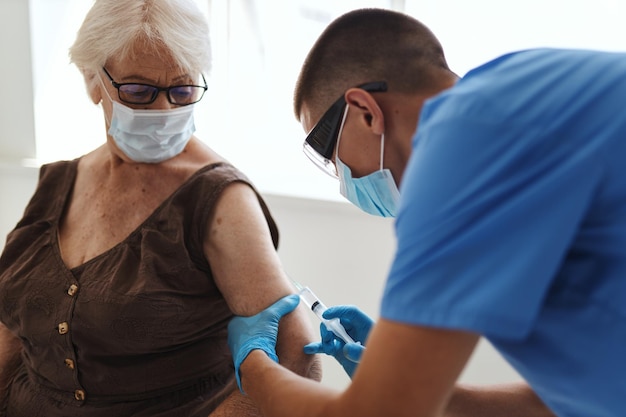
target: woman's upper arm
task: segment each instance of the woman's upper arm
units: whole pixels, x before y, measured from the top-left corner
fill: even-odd
[[[233,183],[224,190],[215,207],[208,223],[204,241],[204,251],[210,265],[216,283],[234,314],[244,316],[254,315],[285,295],[293,293],[294,289],[282,268],[278,255],[273,245],[269,228],[256,194],[249,185],[242,183]],[[313,358],[305,355],[302,349],[305,344],[314,340],[314,334],[305,308],[301,306],[281,321],[277,349],[281,363],[302,374],[309,373]]]
[[[18,337],[13,334],[4,324],[0,322],[0,367],[5,365],[6,361],[18,355],[21,351],[21,343]]]
[[[4,396],[5,391],[11,380],[15,371],[19,365],[21,348],[21,342],[18,337],[13,334],[4,324],[0,323],[0,399]]]
[[[279,259],[271,239],[270,231],[255,193],[249,186],[243,183],[233,183],[224,190],[212,212],[204,239],[204,251],[211,268],[215,281],[234,314],[244,316],[253,315],[271,304],[276,299],[292,292],[291,285],[281,268]]]

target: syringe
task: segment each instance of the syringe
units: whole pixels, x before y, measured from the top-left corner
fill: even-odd
[[[347,343],[355,343],[355,341],[350,337],[341,323],[339,318],[325,319],[322,314],[328,309],[315,294],[311,291],[309,287],[303,287],[298,283],[296,281],[292,280],[299,291],[299,295],[301,299],[315,314],[325,325],[330,330]]]

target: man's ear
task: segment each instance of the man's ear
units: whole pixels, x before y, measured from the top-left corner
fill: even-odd
[[[379,136],[383,134],[385,130],[384,115],[378,103],[370,93],[362,89],[354,87],[347,90],[344,96],[346,102],[351,108],[351,112],[359,112],[359,121],[362,123],[375,134]]]

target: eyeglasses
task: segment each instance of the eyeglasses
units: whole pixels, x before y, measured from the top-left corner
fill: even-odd
[[[131,104],[150,104],[154,102],[161,91],[167,92],[167,98],[170,103],[175,105],[182,106],[193,104],[201,100],[208,87],[204,76],[202,75],[204,86],[192,85],[182,85],[166,87],[159,87],[147,84],[139,83],[119,83],[115,82],[107,70],[103,66],[103,70],[110,80],[112,85],[118,90],[118,96],[121,101]]]
[[[333,155],[341,128],[341,124],[343,117],[346,104],[343,94],[324,114],[306,137],[303,147],[303,151],[313,163],[325,172],[333,177],[337,178],[336,168],[332,160]],[[383,92],[387,91],[387,84],[383,81],[362,84],[355,87],[370,92]]]

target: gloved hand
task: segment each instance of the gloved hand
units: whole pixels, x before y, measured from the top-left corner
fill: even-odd
[[[234,363],[237,383],[241,392],[244,393],[241,384],[239,369],[241,364],[252,350],[258,349],[263,350],[273,361],[278,362],[278,358],[275,351],[278,329],[278,325],[281,318],[295,309],[301,300],[297,294],[292,294],[282,298],[266,309],[253,316],[247,317],[236,316],[230,322],[228,326],[228,344],[232,354]]]
[[[320,330],[322,341],[309,344],[304,347],[304,352],[308,354],[324,353],[334,357],[342,366],[347,374],[351,378],[356,369],[361,356],[365,348],[365,344],[370,331],[374,323],[372,319],[363,312],[354,306],[335,306],[328,308],[323,314],[323,318],[328,319],[339,318],[341,323],[350,336],[358,343],[346,343],[331,331],[327,329],[323,322],[320,326]]]

